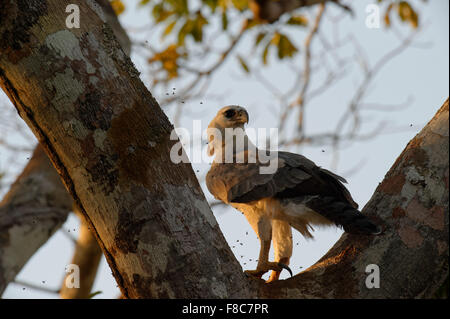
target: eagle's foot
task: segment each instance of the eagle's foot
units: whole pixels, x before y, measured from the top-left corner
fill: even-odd
[[[291,270],[286,264],[279,262],[267,262],[262,264],[258,265],[256,270],[245,270],[245,274],[252,277],[261,278],[267,271],[272,270],[278,273],[278,277],[280,272],[281,273],[282,269],[284,269],[288,270],[291,276],[293,276],[293,274]],[[269,281],[267,282],[270,282],[270,278]],[[277,277],[276,280],[278,279]]]
[[[245,270],[244,272],[247,277],[251,277],[260,278],[268,271],[261,270],[255,269],[257,270]]]
[[[280,270],[272,270],[271,274],[269,278],[266,282],[266,283],[270,283],[279,280],[280,275],[283,268],[282,266],[282,269]],[[292,278],[292,272],[288,266],[287,265],[289,262],[289,258],[281,258],[279,264],[286,265],[284,266],[288,267],[283,269],[287,269],[290,273]]]

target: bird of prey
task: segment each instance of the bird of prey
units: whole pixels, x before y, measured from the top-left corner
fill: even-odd
[[[232,206],[243,213],[260,240],[260,251],[256,270],[245,270],[246,274],[259,278],[268,271],[273,270],[267,282],[277,281],[283,268],[288,270],[292,277],[292,272],[288,266],[293,249],[291,227],[297,230],[306,238],[313,238],[312,231],[314,226],[328,226],[335,225],[343,228],[346,232],[354,234],[376,235],[380,233],[380,229],[356,209],[357,205],[344,185],[345,179],[325,169],[315,165],[312,161],[301,155],[287,152],[275,152],[276,168],[272,173],[262,173],[261,168],[265,165],[259,156],[260,152],[247,136],[243,127],[249,120],[249,114],[243,107],[232,105],[221,108],[208,127],[208,153],[215,158],[206,177],[206,185],[214,197]],[[274,262],[269,262],[269,254],[271,242],[274,246]],[[233,136],[227,133],[234,129]],[[244,143],[236,143],[240,138]]]

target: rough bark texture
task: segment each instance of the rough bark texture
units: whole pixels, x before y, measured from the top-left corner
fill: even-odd
[[[71,209],[72,199],[65,189],[57,173],[42,148],[38,146],[28,164],[0,203],[0,296],[9,282],[12,281],[28,260],[48,239],[53,233],[61,227]]]
[[[109,1],[110,0],[95,0],[99,5],[102,9],[104,13],[106,18],[106,22],[109,24],[112,29],[117,40],[120,44],[124,52],[129,56],[131,52],[131,42],[126,32],[122,27]]]
[[[82,214],[79,211],[75,206],[74,211],[80,219],[81,223],[74,255],[70,264],[75,264],[79,266],[80,272],[80,284],[79,288],[70,288],[65,284],[68,274],[63,281],[62,287],[60,291],[60,297],[64,299],[85,299],[90,297],[93,284],[95,280],[102,253],[96,239],[92,233],[89,225]]]
[[[73,204],[71,196],[67,193],[62,196],[58,196],[66,191],[51,163],[42,148],[38,144],[30,161],[11,188],[7,195],[9,199],[4,198],[0,207],[0,296],[10,281],[12,281],[28,260],[64,222]],[[125,31],[121,26],[108,0],[96,0],[105,13],[107,22],[111,27],[125,53],[129,55],[131,48],[131,43]],[[19,234],[31,234],[30,230],[39,231],[39,240],[34,240],[32,245],[29,245],[28,237],[9,235],[10,231]],[[91,251],[83,246],[78,245],[73,256],[81,257],[81,252],[76,252],[78,248],[84,251]],[[20,201],[20,209],[16,209],[18,199],[28,197],[28,201]],[[83,273],[96,273],[97,269],[90,269],[84,268]],[[51,212],[51,219],[47,213],[42,213],[42,209],[46,212]],[[14,256],[5,254],[14,250]],[[79,292],[80,296],[84,296],[85,287],[84,291]],[[90,245],[97,245],[96,242],[90,241]],[[55,197],[58,201],[51,200]],[[54,203],[57,207],[51,207]],[[82,233],[83,237],[88,235]],[[90,249],[95,250],[95,246]]]
[[[102,251],[90,229],[89,225],[79,208],[74,205],[74,211],[80,220],[80,229],[73,257],[71,263],[79,266],[80,272],[80,288],[68,288],[65,283],[67,275],[64,280],[60,292],[60,297],[64,299],[85,299],[91,297],[92,289],[95,280],[102,255]],[[131,42],[128,36],[118,20],[116,15],[108,0],[96,0],[102,9],[106,17],[106,21],[112,29],[123,51],[130,56],[131,48]]]
[[[232,297],[317,298],[393,298],[430,297],[448,275],[448,101],[429,124],[410,143],[400,156],[363,211],[384,226],[384,233],[377,237],[345,236],[315,265],[291,279],[268,284],[244,278],[238,263],[230,251],[206,202],[190,165],[172,163],[169,157],[171,125],[140,80],[132,64],[120,49],[101,15],[91,1],[78,3],[86,19],[80,30],[67,30],[61,17],[64,8],[57,0],[8,2],[0,14],[0,84],[43,145],[96,236],[124,296],[135,298],[157,297],[198,298]],[[368,264],[378,264],[381,272],[381,288],[367,289],[365,268]]]
[[[235,297],[241,295],[243,287],[232,283],[245,281],[240,267],[224,239],[204,197],[190,165],[172,163],[169,156],[174,141],[169,140],[172,126],[139,78],[139,74],[118,44],[102,12],[94,1],[73,2],[79,5],[83,19],[81,29],[67,29],[65,25],[65,4],[55,0],[43,1],[9,1],[3,4],[0,16],[0,84],[17,108],[20,115],[32,129],[57,169],[70,193],[93,229],[115,277],[125,297]]]

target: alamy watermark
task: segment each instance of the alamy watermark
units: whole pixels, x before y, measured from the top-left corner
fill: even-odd
[[[380,288],[380,270],[378,265],[374,264],[370,264],[366,266],[365,271],[368,274],[365,281],[365,284],[368,289],[379,288]]]
[[[272,128],[268,129],[262,128],[247,128],[244,132],[244,128],[226,128],[222,130],[215,128],[202,129],[201,120],[194,120],[192,130],[180,127],[173,130],[170,136],[170,140],[178,140],[172,147],[170,151],[170,157],[172,162],[176,164],[181,163],[206,163],[210,162],[210,157],[214,155],[214,162],[219,163],[256,163],[260,164],[260,174],[273,174],[278,169],[278,154],[276,151],[266,150],[268,145],[275,148],[278,146],[278,128]]]
[[[380,6],[377,4],[371,3],[373,4],[368,4],[365,9],[365,11],[367,14],[365,21],[365,24],[367,28],[372,29],[376,29],[380,28],[381,23],[380,20]]]
[[[70,14],[66,17],[66,27],[70,29],[75,28],[80,28],[80,10],[78,5],[74,4],[69,4],[68,6],[67,4],[65,11]]]
[[[65,279],[64,285],[68,288],[80,288],[80,269],[78,265],[74,264],[70,264],[65,267],[66,274],[67,272],[68,274]]]

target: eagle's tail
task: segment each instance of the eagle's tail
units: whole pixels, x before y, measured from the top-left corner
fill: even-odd
[[[349,233],[354,234],[377,235],[381,233],[381,228],[368,219],[368,218],[355,208],[349,203],[332,197],[327,197],[311,196],[303,202],[306,206],[325,217],[339,226],[342,226],[345,231]]]

